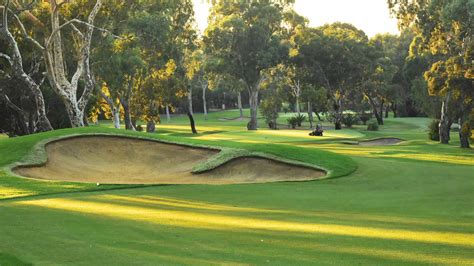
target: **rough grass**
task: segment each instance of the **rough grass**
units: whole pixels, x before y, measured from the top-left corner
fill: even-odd
[[[398,265],[429,264],[439,265],[474,264],[474,208],[474,159],[472,150],[457,149],[455,141],[452,145],[442,145],[428,141],[423,128],[426,118],[389,119],[379,132],[368,132],[360,126],[340,132],[331,132],[327,138],[309,138],[302,134],[289,134],[296,131],[289,130],[246,132],[245,121],[219,122],[218,117],[231,117],[239,112],[230,111],[223,113],[211,113],[207,122],[196,114],[199,136],[189,135],[185,118],[174,119],[167,127],[160,125],[156,137],[203,145],[214,145],[254,152],[262,152],[309,163],[320,163],[323,159],[329,168],[340,174],[357,164],[357,170],[343,178],[336,178],[307,182],[213,186],[200,185],[158,186],[37,196],[0,201],[0,252],[18,261],[39,264],[228,264],[232,263],[255,264],[349,264]],[[23,158],[44,135],[37,135],[0,141],[0,165],[10,164]],[[64,191],[64,183],[53,185],[48,182],[29,184],[29,179],[7,178],[4,174],[0,177],[0,186],[44,192]],[[356,141],[379,137],[399,137],[408,140],[399,145],[379,147],[361,147],[338,143],[345,140]],[[121,132],[104,128],[73,130],[78,133],[95,132]],[[66,130],[49,133],[52,137],[65,134]],[[322,150],[342,154],[326,153]]]

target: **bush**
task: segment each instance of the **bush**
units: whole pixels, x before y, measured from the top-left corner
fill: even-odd
[[[298,124],[297,118],[295,117],[289,117],[291,118],[287,118],[287,123],[288,121],[289,126],[291,126],[291,128],[295,129]]]
[[[367,128],[368,131],[378,131],[379,127],[378,123],[375,121],[370,121],[372,122],[368,123]]]
[[[143,130],[143,129],[142,125],[137,125],[136,128],[137,131],[142,132]]]
[[[299,114],[295,116],[296,121],[298,126],[301,127],[302,125],[302,121],[303,123],[306,119],[306,116],[303,114]]]
[[[429,139],[434,141],[438,141],[440,140],[439,131],[439,123],[440,121],[436,119],[432,120],[428,127],[429,131],[428,136],[429,134]]]
[[[367,121],[369,121],[372,117],[372,113],[364,113],[366,112],[359,114],[359,120],[362,121],[363,125],[366,125]]]
[[[277,125],[276,126],[276,121],[279,116],[278,113],[278,109],[281,104],[279,101],[275,101],[271,98],[267,98],[261,103],[259,108],[261,113],[264,117],[267,124],[271,129],[276,129]]]
[[[465,121],[467,122],[464,122],[460,130],[460,134],[464,137],[469,138],[471,138],[472,134],[471,127],[469,121]]]
[[[359,120],[357,116],[349,113],[342,116],[342,123],[348,128],[352,127],[352,125],[356,124]]]

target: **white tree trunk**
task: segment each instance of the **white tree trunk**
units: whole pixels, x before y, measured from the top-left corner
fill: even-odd
[[[301,95],[301,85],[299,80],[297,80],[293,82],[292,90],[294,97],[295,95],[296,105],[296,111],[300,116],[300,108],[299,99]]]
[[[169,105],[167,104],[165,108],[167,121],[169,124],[170,120],[170,116]]]
[[[448,92],[446,96],[444,98],[442,102],[441,115],[439,125],[439,131],[440,143],[445,144],[449,144],[450,136],[450,129],[451,123],[449,117],[448,108],[450,100],[451,94],[451,92]]]
[[[102,5],[102,0],[97,0],[95,5],[88,17],[87,23],[74,19],[61,24],[58,5],[55,0],[51,0],[51,22],[52,32],[50,36],[47,40],[43,51],[48,78],[52,88],[60,97],[65,105],[72,127],[80,127],[84,126],[84,116],[85,108],[93,90],[94,82],[90,68],[90,49],[92,36],[94,29],[93,23]],[[79,44],[77,52],[78,57],[76,70],[69,81],[69,75],[66,67],[64,63],[63,41],[61,35],[61,29],[68,25],[72,25],[74,22],[86,25],[86,32],[83,33],[76,29],[74,32]],[[77,93],[80,79],[85,80],[82,95],[78,98]]]
[[[116,107],[114,107],[113,111],[112,109],[113,117],[114,128],[119,129],[120,129],[120,108]]]

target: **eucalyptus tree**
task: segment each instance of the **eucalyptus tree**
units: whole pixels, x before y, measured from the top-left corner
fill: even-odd
[[[53,129],[46,115],[46,111],[43,93],[40,88],[42,81],[37,81],[32,77],[39,69],[39,64],[35,63],[30,74],[25,70],[22,53],[17,39],[24,39],[30,44],[26,47],[38,48],[41,53],[45,48],[34,39],[29,33],[20,17],[24,13],[29,13],[28,9],[16,2],[15,8],[10,0],[4,0],[0,7],[2,12],[2,18],[0,28],[0,46],[5,47],[5,52],[0,52],[1,65],[0,74],[0,82],[2,82],[0,89],[0,101],[5,103],[6,107],[15,114],[12,123],[17,125],[10,128],[20,134],[27,134],[44,131],[48,131]],[[25,85],[28,90],[24,95],[28,94],[32,95],[32,101],[35,109],[29,112],[22,107],[12,101],[6,92],[8,88],[7,84],[12,84],[12,80],[16,80]],[[15,36],[12,32],[12,26],[14,28],[13,32],[20,32],[20,36]]]
[[[146,66],[145,61],[142,55],[143,47],[141,41],[144,36],[141,32],[136,32],[137,17],[145,17],[142,11],[151,8],[147,4],[138,0],[132,1],[110,1],[105,4],[103,10],[104,15],[101,19],[101,23],[116,35],[120,35],[121,39],[110,36],[102,39],[100,46],[95,49],[93,54],[95,61],[93,68],[98,83],[106,83],[101,87],[107,90],[108,94],[102,89],[98,87],[98,92],[103,99],[109,104],[116,129],[120,127],[121,110],[123,110],[125,128],[129,130],[133,130],[132,115],[130,106],[130,102],[134,93],[134,87],[141,85],[142,77]],[[162,34],[153,33],[161,38]],[[156,21],[149,21],[157,26]],[[148,32],[148,38],[153,35]],[[157,27],[159,30],[163,27]]]
[[[295,99],[296,112],[300,115],[300,98],[302,94],[305,80],[307,82],[308,69],[304,58],[298,56],[301,38],[301,34],[308,24],[308,20],[298,14],[294,10],[290,10],[284,13],[285,22],[284,32],[290,45],[289,57],[286,63],[285,61],[287,75],[286,76],[289,87],[292,95]]]
[[[284,44],[282,35],[283,15],[293,1],[252,0],[248,1],[227,1],[222,0],[214,2],[209,19],[209,24],[204,34],[205,52],[213,56],[216,63],[213,71],[219,74],[228,74],[238,80],[242,80],[245,84],[249,94],[250,115],[249,130],[257,130],[257,111],[259,102],[258,98],[262,83],[268,78],[263,74],[266,70],[282,62],[288,53],[288,46]]]
[[[94,2],[73,1],[75,2],[65,1],[60,2],[53,0],[49,0],[38,6],[37,15],[37,19],[42,25],[34,36],[28,36],[35,45],[35,48],[42,52],[46,70],[46,74],[49,82],[54,91],[60,96],[64,104],[72,126],[75,127],[84,126],[85,109],[94,88],[94,82],[90,66],[91,43],[94,30],[96,29],[104,33],[109,32],[94,25],[94,21],[100,10],[103,4],[102,0],[98,0]],[[68,64],[73,60],[75,64]]]
[[[393,78],[398,69],[393,63],[391,57],[391,52],[386,45],[383,44],[386,42],[394,42],[397,37],[385,35],[385,36],[378,35],[373,38],[366,47],[366,61],[363,79],[360,85],[362,92],[372,108],[373,113],[379,125],[383,125],[383,119],[385,108],[385,104],[389,102],[392,95],[392,90],[396,88],[392,85]]]
[[[474,96],[473,83],[474,75],[472,69],[474,42],[472,30],[474,28],[473,21],[474,5],[471,0],[453,0],[449,1],[443,0],[434,1],[414,0],[388,0],[391,12],[398,18],[400,28],[412,28],[417,36],[418,43],[417,52],[421,54],[428,54],[437,59],[424,75],[430,95],[436,95],[442,99],[442,103],[439,127],[440,142],[447,144],[449,140],[450,125],[457,118],[459,123],[463,130],[460,130],[461,147],[465,148],[469,147],[468,136],[470,132],[469,123],[466,122],[469,113],[472,109]],[[449,110],[450,102],[456,102],[454,106],[456,115],[452,117]]]
[[[198,45],[198,48],[192,52],[192,53],[185,61],[188,79],[192,80],[194,84],[200,88],[202,92],[202,97],[204,117],[206,121],[208,114],[207,104],[206,93],[209,88],[211,78],[212,74],[206,70],[207,58],[202,49]],[[188,97],[188,107],[192,114],[192,91],[190,89]],[[219,79],[217,78],[215,82],[219,83]],[[192,86],[189,87],[192,88]]]
[[[342,116],[347,99],[354,91],[363,79],[363,74],[368,61],[365,55],[368,39],[364,32],[349,24],[343,23],[334,23],[315,28],[309,28],[300,32],[297,37],[301,39],[298,55],[304,61],[306,66],[309,69],[311,85],[319,87],[323,87],[327,92],[331,102],[331,109],[334,124],[336,129],[342,129]]]
[[[159,110],[165,108],[168,114],[170,108],[175,108],[172,103],[179,98],[184,98],[189,90],[191,84],[186,75],[186,56],[196,49],[196,33],[194,25],[194,19],[193,4],[191,0],[184,0],[182,1],[146,1],[149,5],[146,9],[141,11],[134,16],[136,18],[133,23],[133,27],[136,35],[140,38],[141,53],[146,65],[147,70],[144,74],[143,81],[143,89],[147,93],[141,93],[141,102],[147,102],[146,107],[140,111],[142,117],[148,117],[149,130],[154,129],[155,124],[161,120],[159,116]]]

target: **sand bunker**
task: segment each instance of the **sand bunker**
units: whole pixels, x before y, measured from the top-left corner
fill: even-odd
[[[261,158],[241,158],[235,159],[213,170],[199,174],[191,174],[192,168],[219,152],[215,150],[195,148],[152,141],[120,137],[98,136],[70,138],[53,142],[46,145],[47,161],[43,166],[28,166],[14,168],[15,172],[23,176],[41,179],[110,184],[221,184],[244,183],[256,183],[282,181],[295,181],[316,179],[325,175],[323,171],[292,165]]]
[[[248,119],[248,117],[238,117],[234,118],[220,118],[217,120],[222,121],[241,121],[245,119]]]
[[[404,141],[403,139],[395,138],[378,138],[380,139],[376,139],[364,141],[360,141],[359,144],[359,145],[364,146],[381,146],[394,145]]]

